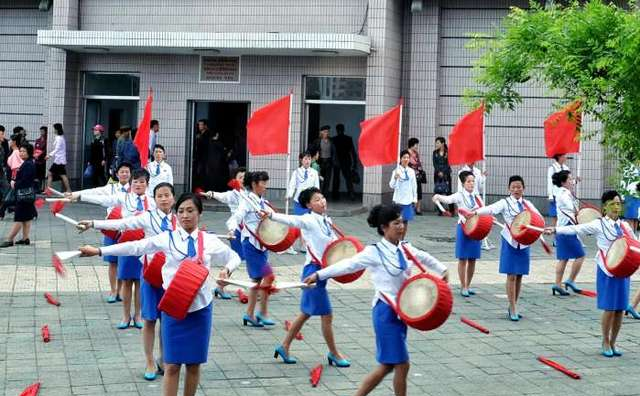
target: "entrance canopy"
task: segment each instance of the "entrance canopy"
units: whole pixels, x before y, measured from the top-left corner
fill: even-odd
[[[39,45],[63,49],[74,52],[95,53],[133,53],[201,55],[219,54],[224,55],[316,56],[366,56],[370,53],[371,42],[368,36],[351,34],[313,33],[219,33],[184,32],[152,32],[39,30],[37,40]]]

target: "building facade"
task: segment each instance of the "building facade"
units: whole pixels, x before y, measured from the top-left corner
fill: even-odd
[[[91,125],[103,123],[111,134],[122,124],[137,126],[150,87],[154,92],[153,117],[161,122],[160,143],[165,145],[178,189],[191,187],[195,125],[198,119],[208,119],[210,128],[219,132],[238,163],[270,172],[272,195],[282,196],[286,183],[286,156],[250,157],[246,151],[246,121],[253,110],[292,91],[293,101],[290,166],[297,167],[297,154],[316,138],[320,125],[343,125],[356,144],[361,120],[382,113],[404,98],[402,142],[417,136],[428,179],[425,192],[433,191],[431,156],[435,136],[447,136],[455,121],[468,110],[462,103],[463,89],[472,86],[472,64],[478,54],[464,47],[473,32],[492,33],[512,6],[527,7],[528,1],[414,0],[318,0],[311,2],[296,0],[234,0],[177,2],[169,0],[0,0],[0,123],[8,128],[22,124],[34,138],[39,126],[62,121],[66,132],[70,176],[79,185],[91,138]],[[527,182],[527,194],[542,202],[546,196],[546,170],[551,160],[544,157],[543,122],[560,99],[557,94],[533,84],[522,84],[523,104],[514,111],[496,110],[486,118],[487,195],[503,196],[509,175],[521,174]],[[580,196],[595,200],[608,182],[612,169],[597,141],[584,142],[580,170],[583,181]],[[392,167],[357,168],[363,182],[356,187],[365,206],[390,199],[388,180]],[[579,161],[573,158],[569,164],[575,170]]]

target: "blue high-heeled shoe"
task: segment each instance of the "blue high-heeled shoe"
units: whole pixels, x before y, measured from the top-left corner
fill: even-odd
[[[270,326],[275,325],[275,322],[272,320],[268,318],[263,316],[261,313],[257,313],[256,316],[257,321],[263,325],[266,326]]]
[[[296,364],[297,360],[296,359],[291,357],[285,352],[284,347],[281,345],[275,349],[274,354],[274,358],[277,359],[279,355],[280,356],[285,364]]]
[[[512,314],[510,310],[510,308],[508,308],[508,313],[507,317],[512,321],[518,321],[520,320],[520,316],[517,314]]]
[[[255,327],[262,327],[264,326],[260,321],[259,319],[253,319],[249,316],[246,313],[243,317],[243,325],[246,326],[249,324],[250,326]]]
[[[460,292],[460,294],[461,296],[466,298],[470,296],[470,295],[469,291],[465,289],[461,289]]]
[[[468,294],[471,296],[477,295],[476,294],[476,293],[473,289],[469,288],[470,289],[467,289]]]
[[[350,367],[350,361],[346,359],[342,358],[343,359],[339,359],[334,355],[330,352],[329,352],[327,356],[328,361],[329,365],[335,365],[336,367],[347,368],[345,367]]]
[[[555,296],[557,292],[560,296],[568,296],[571,294],[557,285],[553,285],[551,288],[552,292],[552,296],[553,294]]]
[[[611,350],[614,356],[618,356],[619,357],[623,355],[623,353],[615,348],[616,347],[612,347]]]
[[[219,289],[220,288],[215,288],[214,291],[214,295],[217,299],[218,298],[225,300],[229,300],[232,299],[232,296],[228,293],[223,290]]]
[[[578,294],[581,293],[582,290],[576,286],[576,284],[572,281],[568,280],[564,282],[565,288],[567,290],[570,288],[573,292]]]
[[[145,372],[143,378],[148,381],[154,381],[157,377],[157,373],[155,372]]]
[[[601,353],[604,357],[610,358],[614,357],[614,353],[613,353],[612,349],[605,349],[603,345]]]
[[[640,313],[638,313],[630,304],[625,311],[625,316],[626,316],[630,314],[634,319],[640,319]]]

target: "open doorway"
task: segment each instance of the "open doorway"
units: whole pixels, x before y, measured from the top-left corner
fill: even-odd
[[[229,189],[227,185],[232,171],[238,167],[246,167],[247,159],[246,126],[248,114],[249,102],[227,102],[193,101],[189,106],[191,113],[190,134],[192,151],[191,156],[187,158],[187,168],[191,179],[187,183],[192,189],[201,188],[206,191],[225,191]]]

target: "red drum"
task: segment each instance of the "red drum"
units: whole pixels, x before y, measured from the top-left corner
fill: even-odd
[[[527,225],[535,226],[543,229],[545,225],[544,220],[540,215],[530,210],[524,210],[515,217],[510,227],[510,232],[514,240],[523,245],[531,245],[538,239],[542,233],[539,231],[534,230],[524,227]]]
[[[156,252],[153,257],[149,263],[147,263],[143,271],[143,276],[146,281],[153,286],[157,288],[161,288],[163,283],[162,274],[162,268],[166,261],[166,257],[164,252]]]
[[[255,237],[257,238],[260,243],[270,251],[279,252],[289,249],[300,235],[300,231],[298,228],[292,227],[273,221],[266,217],[265,219],[261,220],[257,228]]]
[[[629,248],[634,247],[640,249],[640,242],[628,237],[621,237],[612,243],[606,254],[605,266],[610,273],[616,277],[622,278],[630,276],[634,274],[640,265],[640,254]]]
[[[158,304],[158,308],[162,311],[176,319],[181,320],[186,318],[189,309],[198,292],[208,277],[209,270],[198,261],[190,259],[185,259],[182,262],[172,281]]]
[[[490,233],[493,223],[493,216],[489,215],[477,215],[477,214],[472,217],[468,218],[462,226],[463,232],[468,238],[475,240],[482,240]]]
[[[117,206],[110,211],[106,218],[107,220],[120,219],[122,218],[122,208],[121,206]],[[101,230],[101,233],[107,237],[115,241],[116,240],[118,239],[118,231],[114,230]]]
[[[353,256],[363,250],[365,248],[357,238],[350,236],[344,236],[330,243],[325,250],[322,257],[322,267],[325,268],[342,260]],[[349,283],[354,281],[361,277],[365,270],[361,270],[354,273],[332,278],[339,283]]]
[[[599,219],[603,216],[600,211],[594,208],[588,207],[584,207],[577,212],[576,218],[578,224],[583,224],[588,223],[594,220]]]
[[[145,234],[143,229],[131,229],[133,230],[128,230],[121,232],[120,236],[118,239],[118,243],[122,243],[132,241],[136,241],[144,238]]]
[[[435,329],[442,325],[448,318],[452,311],[453,297],[449,286],[445,281],[427,273],[422,273],[413,276],[405,281],[398,293],[397,302],[397,311],[401,320],[409,326],[421,330],[426,331]]]

